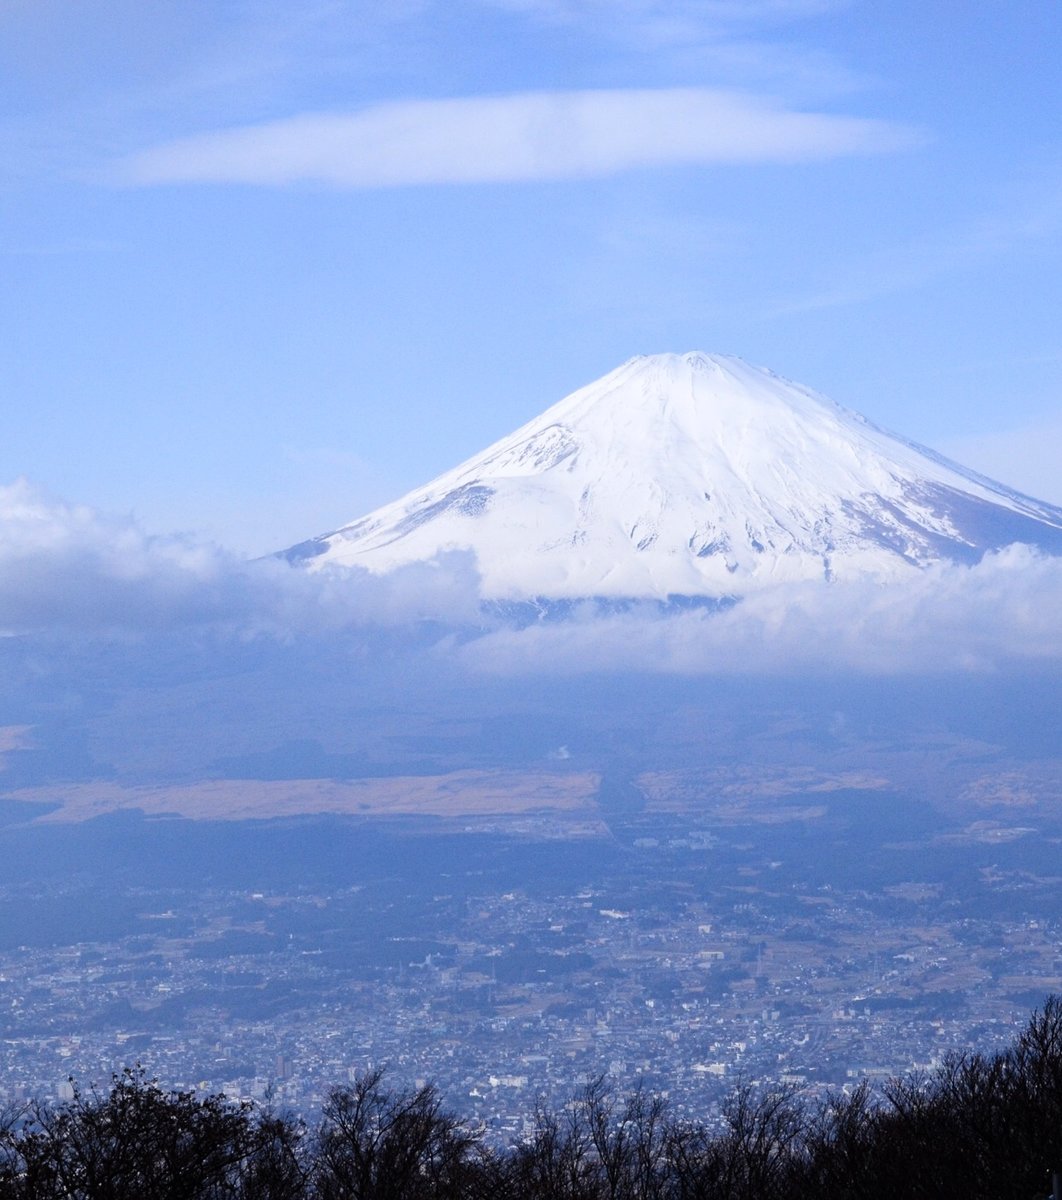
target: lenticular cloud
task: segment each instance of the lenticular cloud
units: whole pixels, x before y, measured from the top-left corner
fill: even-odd
[[[916,131],[894,123],[866,118],[789,110],[766,98],[721,89],[673,88],[541,92],[382,103],[353,113],[309,113],[263,124],[206,133],[146,149],[119,166],[118,177],[128,184],[237,183],[274,186],[309,180],[352,189],[586,178],[663,165],[762,162],[794,163],[903,149],[920,140]]]

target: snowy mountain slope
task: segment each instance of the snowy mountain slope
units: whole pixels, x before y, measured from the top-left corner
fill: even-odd
[[[454,548],[472,549],[477,554],[484,598],[501,600],[739,595],[780,582],[865,576],[891,579],[940,559],[975,561],[988,549],[1022,540],[1062,554],[1062,510],[1021,495],[883,430],[820,395],[735,358],[694,353],[636,358],[569,396],[518,430],[425,486],[347,526],[289,549],[284,555],[315,570],[330,564],[358,565],[380,573]]]

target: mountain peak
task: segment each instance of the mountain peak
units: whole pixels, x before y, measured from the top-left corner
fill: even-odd
[[[777,583],[864,576],[889,580],[941,559],[976,561],[987,549],[1022,540],[1062,554],[1062,510],[1022,496],[882,429],[808,389],[734,357],[694,352],[636,357],[560,401],[510,435],[422,488],[348,525],[286,552],[316,570],[328,564],[357,565],[379,573],[456,548],[476,553],[485,598],[512,600],[736,595]]]

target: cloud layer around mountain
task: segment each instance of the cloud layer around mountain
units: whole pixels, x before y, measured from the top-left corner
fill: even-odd
[[[1062,662],[1062,561],[1019,545],[988,555],[976,566],[940,565],[913,575],[903,586],[866,583],[796,585],[756,594],[720,612],[701,609],[673,612],[648,603],[606,613],[589,601],[562,618],[516,619],[480,608],[474,556],[457,552],[380,576],[349,568],[310,573],[278,560],[246,562],[217,547],[185,537],[147,535],[132,518],[110,516],[48,496],[23,481],[0,489],[0,627],[6,634],[67,638],[151,638],[198,630],[244,642],[255,637],[325,641],[355,635],[368,653],[377,634],[392,652],[406,640],[431,668],[475,677],[566,676],[604,672],[643,672],[692,676],[962,673],[1037,668]]]
[[[360,570],[311,576],[274,559],[246,562],[219,547],[184,536],[148,535],[133,518],[107,515],[48,495],[24,480],[0,489],[0,629],[6,633],[126,637],[200,628],[238,637],[332,634],[351,627],[396,626],[431,619],[455,624],[475,617],[477,576],[470,556],[457,554],[381,578]]]
[[[619,670],[697,675],[821,675],[833,672],[885,675],[968,672],[983,673],[1055,663],[1062,661],[1062,630],[1056,618],[1062,604],[1062,561],[1018,545],[987,555],[977,566],[937,565],[894,586],[871,582],[796,585],[756,594],[719,613],[699,609],[663,615],[646,608],[615,615],[600,615],[588,607],[567,622],[493,631],[463,648],[464,660],[479,671],[520,674],[546,672],[558,674]]]

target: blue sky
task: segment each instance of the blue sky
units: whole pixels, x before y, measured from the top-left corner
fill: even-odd
[[[739,355],[817,388],[879,421],[1043,498],[1062,501],[1062,6],[1040,0],[860,3],[800,0],[392,0],[388,3],[81,0],[8,0],[0,6],[0,270],[0,386],[5,403],[0,485],[22,476],[70,501],[136,519],[151,532],[187,531],[254,555],[330,529],[426,480],[635,353],[697,348]]]

